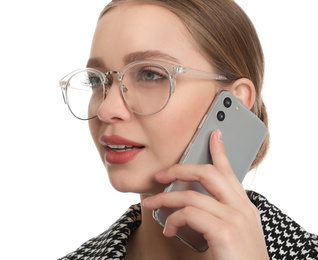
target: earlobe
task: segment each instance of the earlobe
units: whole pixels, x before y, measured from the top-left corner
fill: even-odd
[[[254,103],[255,99],[255,89],[254,85],[251,80],[250,80],[246,78],[243,78],[236,80],[231,86],[229,91],[239,99],[247,108],[251,109]]]

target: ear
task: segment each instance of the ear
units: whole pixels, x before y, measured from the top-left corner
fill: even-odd
[[[243,103],[247,108],[251,109],[254,103],[255,99],[255,89],[254,85],[251,80],[250,80],[246,78],[243,78],[236,80],[230,87],[229,91],[239,99],[241,103]]]

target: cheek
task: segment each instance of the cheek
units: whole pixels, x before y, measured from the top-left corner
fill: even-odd
[[[99,120],[96,118],[89,121],[89,129],[94,142],[98,150],[99,150],[100,145],[99,142],[98,137],[99,139],[99,135],[98,132],[99,134],[100,125]]]
[[[214,98],[215,92],[211,90],[190,95],[185,95],[186,97],[177,97],[162,111],[158,115],[158,119],[153,118],[153,121],[156,122],[153,128],[153,136],[150,137],[155,148],[155,156],[165,162],[167,167],[178,162],[183,154],[208,108]]]

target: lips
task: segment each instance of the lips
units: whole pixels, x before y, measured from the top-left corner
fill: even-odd
[[[131,161],[144,149],[144,145],[133,141],[122,137],[117,135],[112,135],[110,136],[104,135],[100,138],[100,142],[106,149],[105,160],[110,164],[122,164],[127,163]]]

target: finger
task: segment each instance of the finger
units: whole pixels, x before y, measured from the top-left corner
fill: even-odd
[[[233,187],[239,194],[245,198],[247,198],[247,196],[241,184],[238,180],[231,166],[227,156],[225,152],[225,146],[224,148],[223,138],[222,134],[220,130],[217,130],[212,133],[210,140],[210,148],[211,156],[213,161],[213,165],[226,177]]]
[[[171,237],[175,235],[180,227],[184,226],[188,226],[200,233],[202,233],[204,237],[208,242],[214,240],[213,234],[220,234],[220,230],[221,230],[225,223],[224,221],[210,214],[209,213],[193,207],[186,207],[175,212],[168,217],[165,224],[164,235],[168,237]]]
[[[267,254],[263,232],[252,220],[252,223],[246,219],[239,225],[225,221],[197,208],[187,207],[186,208],[176,211],[167,218],[164,231],[165,236],[170,237],[175,236],[179,228],[186,225],[202,234],[207,242],[213,255],[213,259],[251,259],[247,257],[250,255],[251,249],[257,248],[256,253],[257,256],[252,259],[268,259],[266,258],[260,257],[260,253],[265,255]]]
[[[207,212],[219,218],[226,219],[230,219],[232,215],[232,211],[230,208],[219,202],[215,199],[209,196],[193,191],[183,191],[179,192],[175,192],[161,193],[152,197],[149,197],[143,200],[143,205],[150,210],[155,210],[162,207],[173,208],[177,208],[194,207]]]
[[[212,134],[210,138],[210,151],[213,162],[213,165],[223,174],[233,177],[233,171],[231,167],[230,163],[226,155],[223,141],[223,137],[221,131],[217,130],[212,133]]]
[[[187,165],[183,164],[178,164],[169,168],[165,171],[156,174],[156,180],[161,183],[167,184],[178,180],[185,182],[197,182],[201,184],[210,195],[214,196],[217,200],[221,202],[226,203],[232,198],[237,198],[237,192],[231,186],[230,182],[226,179],[224,175],[217,170],[213,165],[197,165],[189,164]]]

